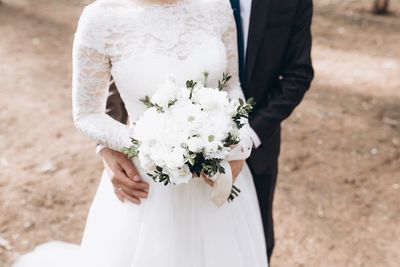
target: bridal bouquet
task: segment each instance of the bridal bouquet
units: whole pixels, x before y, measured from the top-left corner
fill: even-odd
[[[131,139],[132,145],[123,149],[129,158],[138,157],[141,165],[153,180],[167,185],[171,183],[177,185],[190,182],[194,175],[199,176],[203,173],[212,180],[219,174],[226,173],[222,163],[233,147],[240,142],[240,129],[244,124],[243,120],[247,118],[254,105],[253,98],[246,101],[239,99],[229,99],[227,92],[223,90],[231,76],[225,74],[218,84],[218,88],[210,88],[198,82],[188,80],[185,87],[177,86],[173,78],[169,78],[167,82],[151,97],[147,96],[141,100],[148,108],[136,123],[134,133]],[[229,200],[231,201],[241,191],[233,186]]]

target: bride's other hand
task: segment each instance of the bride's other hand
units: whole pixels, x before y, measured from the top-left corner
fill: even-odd
[[[201,176],[208,185],[212,187],[214,186],[214,182],[203,173],[202,172]]]
[[[244,164],[244,160],[232,160],[234,161],[229,161],[230,167],[231,167],[233,183],[235,183],[239,174],[243,168]],[[205,175],[202,172],[202,176],[204,180],[204,181],[212,187],[213,187],[214,183],[214,182]]]
[[[234,182],[236,181],[239,174],[242,170],[244,165],[244,160],[232,160],[234,161],[229,161],[230,166],[232,171],[233,181]]]
[[[132,161],[128,158],[122,153],[108,148],[103,148],[99,153],[102,159],[105,168],[109,176],[114,187],[114,191],[119,200],[123,202],[126,200],[136,204],[141,204],[141,198],[147,198],[148,194],[149,184],[143,181],[142,180],[137,170]]]

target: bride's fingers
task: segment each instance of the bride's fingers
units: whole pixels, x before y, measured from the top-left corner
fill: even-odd
[[[121,190],[119,190],[116,188],[114,188],[115,195],[116,195],[118,199],[122,202],[125,202],[125,200],[120,191]]]
[[[214,182],[210,179],[203,173],[201,175],[205,182],[212,187],[214,186]]]
[[[135,197],[130,196],[122,190],[120,190],[120,194],[125,198],[123,199],[126,199],[131,202],[135,204],[139,205],[141,204],[141,200]]]
[[[229,162],[231,169],[232,173],[232,177],[235,182],[239,174],[242,170],[244,165],[244,160],[234,160]]]
[[[146,191],[149,189],[149,184],[144,182],[135,182],[129,179],[122,179],[119,181],[119,185],[120,184],[133,190]]]
[[[131,197],[138,198],[147,198],[148,196],[148,192],[146,191],[131,189],[133,188],[127,187],[122,185],[121,188],[123,192]]]
[[[212,187],[214,186],[214,182],[211,180],[207,178],[205,181],[206,181],[206,183]]]
[[[121,158],[119,162],[118,161],[119,165],[129,178],[134,180],[138,182],[139,181],[141,181],[141,178],[138,171],[131,160],[126,157],[121,157]]]
[[[148,190],[149,188],[149,184],[145,182],[136,182],[127,177],[122,171],[117,171],[112,175],[111,180],[112,184],[117,188],[120,187],[125,187],[129,188],[133,190],[144,191],[144,192]]]

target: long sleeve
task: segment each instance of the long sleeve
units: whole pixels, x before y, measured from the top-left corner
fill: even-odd
[[[106,114],[110,116],[114,119],[122,123],[126,124],[128,120],[128,116],[123,100],[122,100],[120,95],[115,84],[115,82],[113,82],[110,86],[109,90],[109,94],[107,99],[107,103]],[[98,144],[96,148],[96,153],[99,154],[102,149],[106,147],[103,145]]]
[[[261,107],[250,122],[251,126],[261,138],[261,142],[267,142],[279,126],[281,122],[290,115],[303,98],[305,93],[309,88],[314,75],[311,59],[311,25],[313,9],[312,0],[304,0],[300,1],[292,31],[292,35],[286,50],[284,61],[281,71],[282,78],[279,82],[279,88],[275,90],[280,93],[270,99],[266,107]]]
[[[232,77],[228,84],[227,89],[228,94],[231,99],[241,99],[246,100],[242,90],[239,79],[239,65],[238,56],[237,37],[236,26],[233,14],[231,7],[228,2],[225,11],[227,15],[228,22],[227,27],[224,32],[222,38],[226,48],[227,56],[227,68],[226,72]],[[246,119],[244,126],[240,130],[240,143],[233,148],[227,160],[245,159],[249,157],[252,149],[253,143],[251,136],[251,129],[249,124]]]
[[[128,126],[115,120],[106,114],[106,104],[109,91],[110,81],[111,75],[110,70],[111,66],[109,57],[107,55],[105,37],[107,33],[106,26],[107,19],[106,15],[96,9],[88,7],[83,12],[75,36],[73,48],[73,116],[76,127],[98,143],[114,149],[119,150],[130,144],[130,137],[132,134],[132,129]]]

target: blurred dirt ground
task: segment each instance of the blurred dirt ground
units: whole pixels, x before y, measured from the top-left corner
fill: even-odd
[[[315,0],[313,57],[317,75],[311,90],[302,104],[284,125],[283,144],[280,162],[280,173],[274,206],[277,240],[272,266],[289,267],[305,266],[316,267],[400,267],[400,4],[398,0],[391,1],[392,15],[384,17],[370,15],[371,1]],[[42,242],[55,239],[79,243],[87,214],[102,168],[94,150],[94,143],[74,129],[71,118],[71,44],[77,20],[82,8],[89,1],[7,0],[0,8],[0,254],[0,267],[7,267],[14,258]]]

